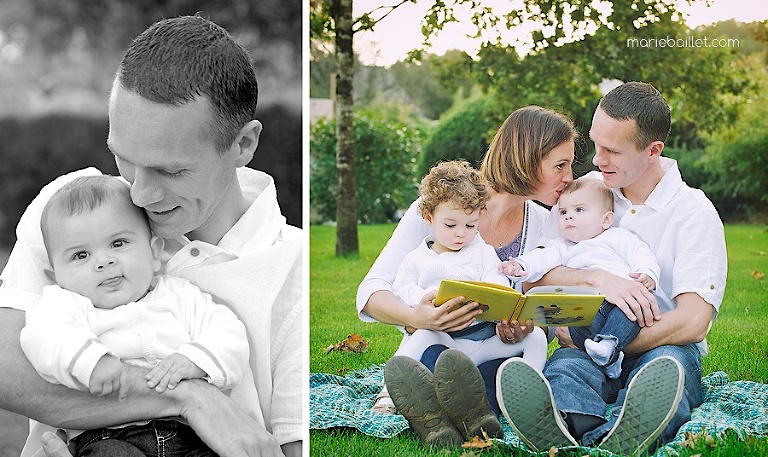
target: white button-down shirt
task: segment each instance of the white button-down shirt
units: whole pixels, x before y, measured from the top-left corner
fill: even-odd
[[[659,264],[660,274],[654,294],[662,313],[674,309],[676,305],[674,298],[683,293],[692,292],[697,294],[714,308],[712,320],[716,317],[725,291],[727,271],[727,257],[723,225],[715,207],[701,190],[690,187],[683,181],[675,160],[661,156],[660,161],[665,174],[643,204],[633,205],[623,194],[620,189],[612,189],[615,201],[614,206],[615,219],[613,225],[627,229],[634,233],[651,248]],[[545,234],[549,238],[557,237],[557,205],[552,210]],[[706,356],[707,348],[706,339],[697,344],[700,353]],[[600,172],[592,172],[586,176],[602,179]]]
[[[303,312],[305,297],[303,287],[303,238],[301,229],[287,225],[279,210],[273,179],[265,173],[246,168],[239,168],[238,175],[244,195],[252,205],[217,245],[185,239],[166,240],[166,274],[184,277],[214,297],[216,302],[228,305],[246,325],[250,346],[250,363],[261,409],[268,430],[283,444],[302,439],[304,427],[302,420],[302,388],[304,376],[302,343],[304,338]],[[100,173],[93,168],[67,174],[48,184],[26,210],[17,227],[17,242],[0,277],[0,307],[11,307],[24,310],[36,303],[44,286],[53,283],[45,271],[51,269],[46,256],[39,225],[42,208],[53,193],[67,182],[78,176]],[[21,457],[34,455],[40,448],[40,437],[49,427],[30,420],[30,434]],[[237,401],[256,401],[237,397],[233,390],[232,397]]]

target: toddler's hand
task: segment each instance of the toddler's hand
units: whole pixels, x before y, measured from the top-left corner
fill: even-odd
[[[92,372],[89,382],[89,390],[91,394],[101,396],[108,395],[117,391],[119,400],[123,400],[127,393],[127,375],[122,363],[119,359],[109,354],[106,354],[99,359]]]
[[[178,353],[174,353],[155,366],[146,376],[148,388],[154,388],[157,392],[161,393],[168,389],[174,389],[181,380],[199,378],[206,376],[205,372],[185,356]]]

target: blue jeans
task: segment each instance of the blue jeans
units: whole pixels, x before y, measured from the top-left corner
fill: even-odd
[[[622,376],[617,379],[610,379],[606,377],[602,368],[596,365],[584,351],[572,348],[558,348],[549,359],[544,369],[544,374],[551,385],[557,408],[565,414],[576,413],[600,418],[604,417],[608,404],[615,403],[612,415],[608,421],[579,437],[582,445],[589,446],[599,442],[602,437],[608,433],[615,423],[626,394],[626,387],[631,379],[640,368],[655,358],[666,355],[673,357],[681,363],[684,373],[684,395],[670,422],[663,431],[659,438],[663,444],[673,440],[679,427],[690,419],[692,409],[700,405],[703,400],[701,385],[701,355],[694,344],[684,346],[661,346],[645,353],[638,355],[626,356],[622,364]]]
[[[502,414],[496,396],[496,373],[499,367],[506,359],[501,358],[488,361],[477,366],[484,381],[486,393],[491,409],[498,417]],[[432,345],[425,350],[421,357],[420,362],[426,366],[430,371],[434,372],[435,363],[440,354],[448,348],[443,345]]]
[[[74,439],[76,446],[76,452],[75,457],[142,457],[146,456],[155,457],[216,457],[217,455],[206,446],[189,426],[173,420],[154,420],[144,425],[134,425],[117,428],[104,428],[85,431]]]
[[[586,327],[570,327],[569,332],[574,344],[580,349],[584,351],[584,340],[589,339],[596,341],[604,339],[613,339],[617,344],[612,357],[609,363],[613,363],[618,357],[618,353],[636,338],[640,331],[640,327],[636,322],[632,322],[621,310],[610,302],[604,301],[590,326]]]

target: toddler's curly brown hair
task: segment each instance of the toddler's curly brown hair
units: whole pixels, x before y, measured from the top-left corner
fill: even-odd
[[[419,189],[422,200],[419,206],[421,216],[432,215],[439,204],[445,202],[451,203],[454,207],[464,209],[468,214],[476,210],[485,208],[487,202],[490,197],[489,188],[480,171],[473,168],[469,162],[461,160],[441,162],[431,168],[429,173],[422,179]]]

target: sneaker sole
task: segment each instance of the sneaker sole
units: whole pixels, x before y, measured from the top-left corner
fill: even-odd
[[[553,446],[559,447],[566,446],[578,446],[577,442],[570,434],[556,407],[550,385],[543,375],[522,358],[511,358],[502,364],[497,373],[497,394],[500,407],[504,415],[521,440],[527,444],[533,451],[544,451],[549,449]]]
[[[463,443],[463,438],[441,407],[436,397],[432,373],[422,364],[408,357],[400,356],[395,356],[386,363],[384,370],[384,378],[390,396],[398,411],[408,420],[411,427],[424,444],[438,446],[454,446]]]
[[[684,374],[681,364],[675,358],[663,356],[653,360],[638,371],[629,384],[623,408],[617,419],[616,423],[599,447],[610,451],[616,454],[638,456],[657,438],[672,418],[682,397]]]
[[[478,369],[470,358],[460,351],[453,349],[448,349],[441,354],[436,362],[434,375],[436,395],[439,403],[454,425],[467,440],[471,440],[475,435],[483,439],[483,430],[490,438],[503,438],[503,430],[497,417],[490,408],[485,389],[485,384]]]

